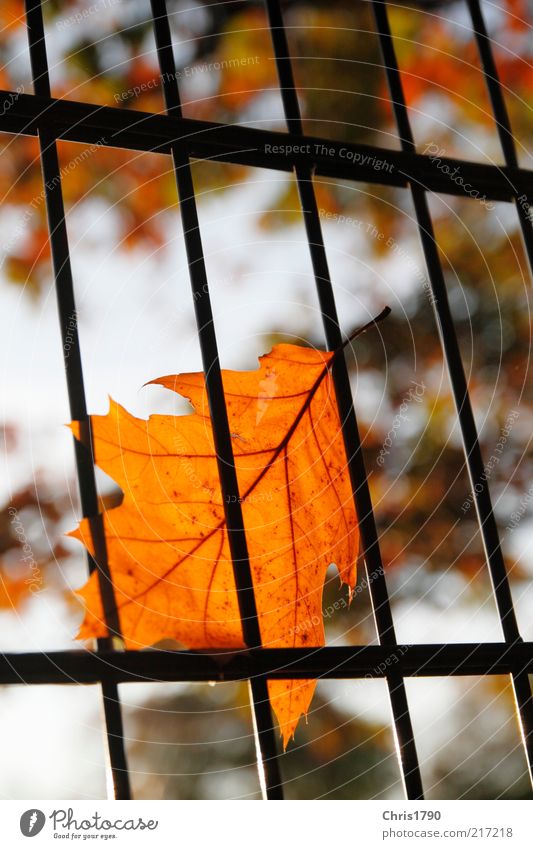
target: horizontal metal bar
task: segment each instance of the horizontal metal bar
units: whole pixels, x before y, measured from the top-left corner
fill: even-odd
[[[289,172],[295,167],[305,168],[320,176],[383,185],[406,187],[411,180],[433,192],[468,197],[458,178],[470,186],[470,191],[491,200],[510,201],[523,194],[533,194],[533,172],[517,167],[491,165],[438,156],[438,164],[427,155],[366,145],[335,141],[319,137],[261,130],[244,126],[221,124],[65,100],[0,91],[0,101],[14,100],[12,104],[0,118],[0,132],[15,134],[37,135],[39,128],[58,139],[125,149],[170,154],[173,147],[181,148],[190,158],[222,160],[226,162]]]
[[[47,653],[11,653],[0,655],[0,684],[89,684],[110,681],[117,683],[187,681],[234,681],[263,676],[269,679],[291,679],[318,678],[335,679],[382,678],[394,671],[407,677],[475,676],[521,672],[533,673],[533,642],[520,642],[513,645],[503,643],[431,644],[384,646],[323,647],[312,649],[266,649],[226,651],[164,651],[160,650],[91,652],[87,651],[62,651]]]

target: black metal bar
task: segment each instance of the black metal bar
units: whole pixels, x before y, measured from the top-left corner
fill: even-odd
[[[383,645],[334,647],[307,649],[265,649],[238,651],[196,651],[130,650],[122,652],[61,651],[48,653],[0,653],[0,685],[59,684],[97,684],[102,680],[115,684],[126,683],[228,681],[243,681],[258,676],[276,680],[313,678],[330,680],[385,678],[393,665],[400,677],[424,677],[505,675],[513,672],[533,674],[533,641],[513,644],[489,643],[431,644],[402,644],[392,647]]]
[[[219,358],[192,176],[188,152],[174,145],[172,152],[199,338],[225,514],[228,540],[232,557],[234,576],[245,643],[252,649],[261,645],[261,637],[239,491]],[[282,784],[277,753],[276,740],[266,680],[256,677],[251,681],[250,692],[255,725],[260,776],[263,794],[269,799],[283,799]],[[179,90],[173,53],[172,40],[165,0],[151,0],[151,4],[158,57],[167,113],[178,120],[182,117]]]
[[[497,131],[506,162],[514,167],[518,165],[515,143],[511,128],[508,112],[503,95],[499,78],[483,16],[480,5],[479,0],[466,0],[472,21],[474,34],[481,60],[484,76],[496,122]]]
[[[467,5],[471,16],[473,29],[483,69],[484,77],[492,107],[501,146],[506,164],[512,167],[518,166],[518,160],[515,141],[490,41],[479,0],[467,0]],[[531,687],[527,674],[518,673],[513,676],[514,692],[519,714],[521,718],[521,729],[529,767],[531,783],[533,787],[533,704]],[[531,202],[532,195],[523,194],[514,198],[519,220],[525,252],[529,263],[530,278],[533,278],[533,209]]]
[[[432,301],[449,374],[462,436],[465,457],[494,595],[505,641],[513,645],[521,640],[514,608],[509,581],[501,547],[477,432],[455,328],[448,300],[446,287],[424,186],[417,181],[412,181],[410,187],[433,297]],[[413,153],[415,146],[385,3],[378,0],[371,1],[396,119],[403,149]],[[522,673],[513,673],[513,683],[530,777],[533,786],[533,706],[528,680]]]
[[[365,564],[378,637],[381,644],[391,646],[397,644],[379,545],[377,532],[347,368],[344,356],[335,361],[332,370],[345,447],[364,553]],[[313,183],[311,170],[297,165],[295,172],[327,344],[330,350],[336,350],[342,343],[342,338]],[[387,680],[392,716],[398,744],[398,757],[406,794],[409,799],[423,799],[423,789],[420,770],[404,681],[395,670],[389,670]],[[296,137],[302,137],[304,133],[285,29],[279,0],[266,0],[269,22],[285,115],[289,132]]]
[[[292,134],[232,125],[219,124],[181,117],[152,114],[129,109],[109,107],[25,94],[20,95],[0,90],[0,101],[11,102],[10,106],[0,118],[0,132],[36,136],[39,130],[46,130],[51,138],[138,151],[148,151],[169,155],[173,147],[179,147],[192,158],[217,160],[237,164],[290,172],[294,167],[302,166],[321,176],[389,186],[406,187],[411,179],[416,179],[430,191],[459,196],[464,196],[463,188],[447,176],[447,168],[458,173],[489,200],[508,202],[523,195],[533,195],[533,173],[523,168],[491,165],[447,157],[441,157],[442,169],[436,168],[427,155],[360,144],[339,142],[310,135],[296,136]]]
[[[518,167],[518,160],[515,141],[490,40],[479,0],[467,0],[467,4],[470,14],[474,33],[483,69],[485,82],[491,103],[497,130],[506,165],[513,167]],[[531,203],[533,192],[529,195],[525,194],[514,198],[518,214],[524,244],[529,263],[530,273],[533,277],[533,207]]]
[[[97,570],[105,620],[110,636],[121,637],[120,623],[108,563],[103,520],[98,511],[98,500],[92,452],[91,428],[86,406],[77,317],[61,183],[61,176],[56,142],[44,130],[39,133],[40,151],[60,325],[71,418],[79,424],[79,439],[74,440],[75,455],[82,513],[89,521],[95,556],[88,554],[89,572]],[[108,751],[116,798],[127,799],[131,797],[122,730],[122,716],[116,686],[102,681],[102,693]],[[26,17],[34,88],[39,96],[50,98],[50,88],[42,12],[40,0],[26,0]],[[110,639],[98,640],[99,648],[109,649]]]

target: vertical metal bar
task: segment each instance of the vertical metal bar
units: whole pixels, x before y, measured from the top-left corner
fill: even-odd
[[[339,357],[332,368],[348,464],[362,540],[373,611],[380,643],[393,647],[397,644],[377,532],[347,368],[344,357]],[[328,348],[333,351],[343,343],[311,173],[306,168],[296,167],[295,172]],[[401,772],[407,798],[423,799],[423,788],[404,680],[392,671],[386,676]],[[279,0],[266,0],[267,9],[285,116],[289,132],[295,135],[303,135],[303,127],[285,29]]]
[[[189,156],[176,145],[172,151],[177,186],[200,345],[223,499],[228,537],[245,643],[250,647],[259,647],[262,643],[237,478],[219,360],[218,350]],[[269,799],[282,799],[283,793],[274,728],[266,681],[259,676],[250,682],[251,699],[259,760],[258,765],[263,796]],[[172,45],[172,40],[165,0],[151,0],[151,4],[158,57],[167,113],[181,118],[182,113]]]
[[[473,30],[482,64],[485,81],[488,91],[496,123],[497,130],[506,163],[511,166],[518,166],[515,144],[496,66],[494,59],[479,0],[466,0],[473,26]]]
[[[79,440],[74,440],[75,456],[83,517],[88,518],[96,556],[88,555],[89,572],[97,569],[106,624],[111,637],[97,640],[99,649],[111,648],[113,636],[121,637],[120,623],[108,563],[103,520],[98,511],[98,501],[93,458],[90,419],[87,414],[79,340],[78,325],[61,183],[61,174],[55,138],[39,131],[40,156],[42,168],[52,256],[70,410],[73,421],[79,422]],[[125,753],[121,710],[116,683],[101,682],[108,754],[113,780],[115,799],[127,799],[131,797],[128,771]],[[51,97],[42,11],[40,0],[26,0],[26,16],[34,90],[38,96]],[[68,333],[70,346],[66,345]]]
[[[427,266],[433,297],[434,310],[450,379],[462,435],[463,446],[487,563],[505,642],[512,644],[522,641],[518,627],[507,573],[492,505],[488,484],[484,479],[484,465],[457,337],[448,299],[447,292],[425,190],[420,184],[411,181],[410,186],[423,250]],[[415,152],[415,146],[385,3],[380,0],[372,0],[372,6],[402,147],[407,152]],[[531,780],[533,785],[533,706],[527,674],[517,670],[512,676],[527,761]]]
[[[467,0],[467,4],[471,17],[473,30],[482,64],[484,78],[490,100],[498,134],[506,165],[513,167],[519,167],[515,141],[490,41],[479,0]],[[516,194],[514,199],[518,214],[524,244],[529,262],[530,273],[533,277],[533,224],[531,199],[522,193],[520,200]]]
[[[488,92],[499,138],[505,161],[508,166],[518,167],[518,160],[515,141],[490,40],[479,0],[466,0],[472,22],[472,26],[482,64],[484,79]],[[531,780],[533,787],[533,706],[532,693],[528,675],[518,670],[513,677],[513,684],[516,702],[521,720],[521,731],[528,760]],[[524,246],[529,263],[530,277],[533,277],[533,227],[531,198],[521,192],[521,195],[515,194],[514,200],[517,210]]]

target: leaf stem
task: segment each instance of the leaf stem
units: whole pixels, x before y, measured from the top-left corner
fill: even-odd
[[[377,324],[384,320],[391,313],[391,309],[389,306],[385,306],[383,310],[377,315],[364,325],[358,328],[350,334],[344,342],[333,352],[333,356],[328,365],[330,365],[337,356],[355,339]]]

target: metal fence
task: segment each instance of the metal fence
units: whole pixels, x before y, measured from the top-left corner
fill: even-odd
[[[150,0],[167,115],[160,115],[54,99],[51,94],[41,0],[26,0],[26,18],[35,95],[18,94],[0,120],[0,132],[36,136],[39,140],[60,324],[68,360],[66,371],[71,417],[81,425],[81,439],[75,450],[83,515],[90,520],[96,554],[89,558],[89,570],[97,569],[110,636],[121,634],[106,557],[106,544],[98,503],[77,327],[71,327],[75,304],[56,140],[61,139],[172,156],[216,449],[234,571],[247,652],[144,652],[116,650],[112,636],[98,640],[97,651],[6,654],[0,657],[0,683],[98,683],[102,691],[107,742],[116,799],[131,798],[118,688],[120,682],[249,680],[262,792],[270,800],[284,797],[267,686],[268,679],[359,678],[370,672],[386,679],[401,773],[407,799],[423,799],[423,787],[405,687],[405,676],[511,675],[526,758],[533,782],[533,703],[528,673],[533,673],[533,644],[520,636],[488,487],[484,484],[484,465],[428,204],[428,191],[462,195],[462,189],[416,151],[385,2],[370,0],[401,144],[401,151],[343,142],[351,159],[338,156],[341,144],[304,134],[280,0],[265,0],[288,134],[186,119],[182,114],[166,0]],[[303,649],[262,649],[230,434],[190,164],[191,158],[217,160],[295,173],[328,349],[336,349],[342,341],[313,182],[313,175],[406,188],[411,194],[431,288],[433,304],[460,425],[465,458],[503,637],[502,643],[403,645],[397,643],[347,369],[343,358],[336,358],[333,374],[355,502],[359,520],[371,601],[380,645]],[[498,167],[443,157],[443,164],[460,167],[463,177],[489,199],[515,203],[529,264],[533,267],[533,232],[528,201],[533,198],[533,173],[519,167],[512,132],[479,0],[466,0],[506,164]],[[391,166],[377,170],[367,163],[375,155]],[[293,153],[273,154],[278,144],[285,144]],[[327,157],[318,153],[322,140],[329,150]],[[394,653],[394,669],[386,663]]]

